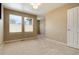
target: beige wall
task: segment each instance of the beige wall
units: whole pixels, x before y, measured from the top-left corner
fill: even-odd
[[[3,37],[3,21],[4,20],[0,19],[0,45],[2,43]]]
[[[40,31],[41,35],[45,35],[45,19],[41,19],[40,22]]]
[[[1,11],[2,15],[2,18],[0,20],[0,45],[2,43],[3,39],[3,5],[2,7],[2,13]]]
[[[55,40],[65,43],[67,42],[67,36],[66,38],[67,34],[67,9],[72,8],[78,6],[79,6],[79,4],[67,4],[54,10],[50,12],[45,15],[46,20],[44,21],[46,21],[45,24],[46,28],[45,26],[45,35],[48,37],[53,39],[54,40]]]
[[[36,20],[37,16],[36,15],[28,14],[29,13],[24,13],[17,11],[12,10],[4,8],[4,41],[6,41],[13,40],[26,38],[36,36],[37,34],[37,18]],[[20,33],[9,33],[9,14],[13,14],[22,16],[23,17],[28,17],[26,16],[33,18],[33,32],[24,32],[24,30]],[[24,26],[21,28],[24,29]],[[23,18],[22,19],[23,21]],[[23,23],[23,25],[24,25],[24,24]]]

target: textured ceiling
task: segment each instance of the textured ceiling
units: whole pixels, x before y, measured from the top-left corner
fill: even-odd
[[[60,7],[61,6],[65,4],[63,3],[42,3],[39,7],[38,9],[33,9],[31,5],[29,4],[31,3],[5,3],[2,5],[6,8],[15,10],[19,11],[33,14],[38,15],[43,15],[50,11],[55,9],[56,8]]]

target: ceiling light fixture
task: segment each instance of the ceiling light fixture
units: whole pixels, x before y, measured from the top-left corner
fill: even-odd
[[[38,3],[31,3],[31,5],[32,5],[34,9],[38,9],[38,7],[42,4]]]

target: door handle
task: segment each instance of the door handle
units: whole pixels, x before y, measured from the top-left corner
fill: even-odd
[[[71,29],[68,29],[68,31],[71,31]]]

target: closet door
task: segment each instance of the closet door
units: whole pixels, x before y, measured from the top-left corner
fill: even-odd
[[[78,32],[77,34],[78,30],[78,7],[77,7],[73,9],[73,39],[74,43],[73,41],[74,47],[74,48],[78,48]]]
[[[69,9],[67,12],[67,45],[71,47],[74,47],[74,44],[73,43],[74,41],[73,36],[74,38],[73,33],[74,33],[73,30],[73,13],[74,15],[73,9]]]
[[[77,32],[78,34],[78,49],[79,47],[79,6],[78,8],[78,15],[77,13],[78,17],[78,28],[77,26],[78,30]]]
[[[71,47],[78,48],[79,46],[79,16],[78,18],[79,14],[79,7],[74,7],[76,8],[69,9],[67,12],[67,45]]]

